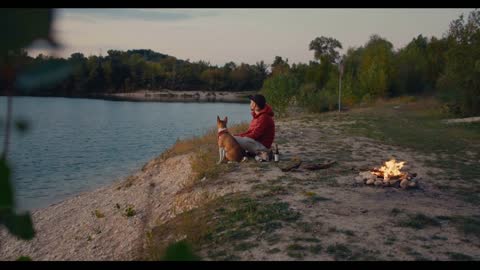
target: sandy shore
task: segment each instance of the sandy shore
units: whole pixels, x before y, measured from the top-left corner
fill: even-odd
[[[168,160],[164,163],[152,161],[146,165],[144,169],[127,178],[122,182],[81,194],[43,209],[36,210],[32,214],[36,235],[34,239],[30,241],[19,240],[9,234],[4,227],[0,227],[0,260],[14,260],[21,256],[28,256],[35,260],[134,260],[142,251],[145,228],[154,222],[150,217],[162,218],[168,218],[173,210],[174,196],[183,183],[187,180],[191,169],[188,156],[180,156]],[[126,210],[130,206],[136,213],[132,216],[126,216]]]
[[[201,91],[176,91],[168,90],[156,91],[142,90],[140,91],[126,93],[104,94],[93,95],[93,97],[115,100],[142,101],[178,102],[224,102],[241,103],[243,102],[248,103],[247,95],[256,93],[255,91],[237,92],[223,92]]]

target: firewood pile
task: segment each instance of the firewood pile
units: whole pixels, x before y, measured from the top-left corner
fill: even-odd
[[[392,187],[406,189],[417,188],[419,179],[416,173],[404,172],[399,171],[403,166],[405,162],[401,162],[397,163],[395,160],[391,160],[384,163],[386,164],[380,168],[374,168],[367,171],[363,171],[359,172],[359,175],[355,177],[355,183],[360,184],[371,185],[379,187]]]

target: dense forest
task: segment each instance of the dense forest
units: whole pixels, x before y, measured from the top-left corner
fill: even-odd
[[[458,115],[468,116],[480,114],[480,11],[476,8],[465,19],[463,15],[451,22],[449,27],[441,38],[420,35],[412,39],[405,47],[395,50],[392,43],[378,35],[372,35],[363,46],[348,49],[344,55],[340,55],[339,50],[343,48],[341,42],[331,37],[318,37],[311,41],[308,47],[313,53],[314,58],[308,63],[288,63],[288,60],[277,55],[270,66],[261,61],[254,65],[230,62],[221,67],[202,61],[192,62],[149,50],[130,50],[126,51],[110,50],[106,56],[85,56],[80,53],[74,53],[67,59],[41,55],[30,57],[24,49],[13,54],[17,62],[28,68],[68,65],[71,69],[67,77],[58,83],[26,91],[18,88],[17,95],[69,96],[86,96],[93,93],[117,93],[147,90],[157,91],[162,89],[179,90],[238,91],[261,91],[278,112],[282,113],[289,104],[295,103],[312,111],[321,111],[332,110],[338,106],[338,92],[340,75],[342,75],[342,104],[349,106],[378,99],[406,95],[424,95],[435,96],[442,100],[449,111]],[[5,89],[4,82],[0,81],[0,89]],[[340,74],[339,66],[343,66],[343,73]]]

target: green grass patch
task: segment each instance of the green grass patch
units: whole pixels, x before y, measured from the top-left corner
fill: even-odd
[[[353,231],[349,230],[338,230],[338,232],[342,233],[348,236],[355,236],[355,233]]]
[[[477,238],[480,239],[480,217],[476,216],[469,217],[461,216],[453,216],[452,218],[451,216],[451,221],[458,231],[464,234],[464,235],[468,237],[472,236]]]
[[[209,250],[208,253],[208,257],[212,258],[210,259],[215,259],[223,257],[226,257],[228,255],[226,251],[225,250],[213,251]]]
[[[289,194],[289,192],[287,188],[283,186],[273,185],[275,186],[270,186],[267,192],[264,193],[260,196],[268,197],[280,195],[285,195]]]
[[[280,249],[276,248],[272,249],[270,249],[265,252],[268,254],[275,254],[281,251]]]
[[[449,239],[446,237],[435,235],[434,234],[431,238],[431,240],[434,240],[445,241]]]
[[[280,242],[281,241],[281,237],[280,239],[279,235],[274,234],[270,235],[265,239],[269,246],[274,245]]]
[[[316,238],[300,237],[296,237],[292,239],[296,242],[298,241],[301,242],[311,242],[316,243],[320,242],[320,240]]]
[[[429,226],[437,226],[435,227],[441,226],[440,222],[437,219],[429,217],[423,214],[417,213],[419,214],[411,215],[407,214],[407,218],[402,220],[397,223],[398,226],[404,227],[408,227],[416,229],[423,229]]]
[[[227,249],[234,249],[234,251],[240,251],[252,248],[255,244],[248,241],[252,236],[264,234],[268,243],[271,245],[281,240],[274,232],[283,226],[283,223],[289,223],[295,221],[300,217],[299,213],[291,210],[288,203],[271,201],[267,198],[251,198],[247,196],[248,193],[233,194],[210,201],[200,207],[180,214],[166,223],[156,227],[152,231],[152,235],[146,255],[147,259],[158,259],[159,255],[163,253],[166,244],[170,243],[172,238],[185,237],[185,241],[191,244],[194,250],[197,251],[207,246],[213,245],[217,248],[224,246]]]
[[[328,232],[333,233],[338,231],[336,227],[334,226],[328,228]]]
[[[127,217],[131,217],[135,215],[136,215],[136,210],[135,210],[133,205],[129,205],[125,208],[124,213],[124,215]]]
[[[406,250],[406,254],[411,256],[417,261],[428,261],[429,259],[424,257],[422,254],[417,251],[414,250],[410,248],[407,248]]]
[[[287,245],[287,250],[289,251],[293,251],[306,250],[307,248],[301,245],[297,244],[292,244],[288,246]]]
[[[230,254],[224,258],[224,261],[239,261],[241,258],[239,256],[232,254]]]
[[[198,261],[202,259],[194,253],[189,243],[185,241],[179,241],[179,242],[169,245],[166,250],[165,255],[162,259],[164,261]]]
[[[297,222],[296,224],[300,231],[305,233],[309,233],[313,232],[314,225],[312,223],[306,222]]]
[[[388,236],[385,241],[384,244],[387,245],[391,246],[392,245],[396,242],[397,238],[394,236]]]
[[[352,258],[353,257],[353,253],[349,247],[343,244],[337,244],[333,245],[330,245],[328,246],[326,251],[336,259],[334,260],[347,260]]]
[[[473,261],[474,259],[474,258],[468,255],[462,253],[452,252],[446,252],[446,255],[448,255],[450,259],[450,260],[455,261]]]
[[[303,203],[308,204],[315,204],[324,201],[328,201],[332,199],[327,198],[317,195],[312,195],[314,196],[310,196],[305,199],[302,200]]]
[[[329,187],[340,187],[340,185],[337,181],[334,175],[329,175],[325,176],[321,176],[318,180],[320,183],[324,184]]]
[[[302,252],[292,251],[288,251],[287,254],[289,257],[297,259],[303,259],[304,257],[304,253]]]
[[[323,248],[321,244],[315,244],[317,245],[310,246],[309,249],[311,253],[316,254],[320,254],[322,252]]]
[[[335,260],[364,261],[373,261],[382,260],[379,256],[381,253],[378,251],[373,251],[365,249],[360,247],[352,246],[348,246],[344,244],[334,244],[336,245],[331,245],[327,247],[327,253],[333,256]]]
[[[243,251],[250,250],[250,249],[258,246],[258,244],[257,243],[247,242],[243,242],[239,244],[234,246],[234,250],[237,251]]]
[[[404,211],[400,209],[396,208],[393,208],[390,212],[390,213],[392,216],[396,216],[402,213],[404,213]]]

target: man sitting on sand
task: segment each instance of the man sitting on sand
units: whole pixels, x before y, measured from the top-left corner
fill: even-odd
[[[274,114],[271,107],[266,102],[266,98],[262,95],[258,94],[253,96],[249,95],[251,113],[253,118],[247,131],[246,132],[234,135],[234,137],[243,149],[254,155],[258,154],[260,152],[268,152],[273,142],[275,134],[275,126],[273,118]]]

